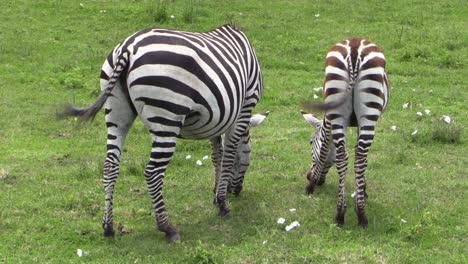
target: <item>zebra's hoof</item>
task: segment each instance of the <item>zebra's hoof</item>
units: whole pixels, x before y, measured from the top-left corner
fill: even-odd
[[[368,220],[366,214],[362,212],[362,213],[357,212],[359,213],[357,213],[358,219],[358,225],[363,228],[367,228],[368,226]]]
[[[314,190],[314,185],[313,185],[309,183],[305,189],[306,194],[309,195],[313,194]]]
[[[319,179],[319,182],[318,180],[317,185],[321,186],[322,185],[325,183],[325,178],[321,179],[323,178]]]
[[[109,227],[109,225],[105,227],[104,230],[104,237],[114,238],[113,237],[115,236],[115,232],[112,226],[110,225]]]
[[[345,226],[344,225],[344,215],[340,216],[337,215],[335,218],[335,222],[336,226],[341,227]]]
[[[345,213],[346,209],[343,205],[343,207],[337,209],[337,213],[335,217],[335,223],[338,227],[342,227],[344,224],[345,220]]]
[[[230,210],[226,207],[222,207],[221,209],[220,207],[219,216],[223,219],[224,219],[228,217],[229,217]]]
[[[171,243],[177,242],[181,240],[179,233],[177,232],[173,233],[166,233],[165,237],[166,241],[166,242]]]
[[[234,189],[233,193],[235,196],[239,196],[239,195],[243,188],[243,186],[236,186]]]
[[[165,233],[165,238],[168,243],[172,243],[180,240],[180,236],[176,229],[173,226],[169,224],[166,226],[161,228],[157,228],[161,231]]]

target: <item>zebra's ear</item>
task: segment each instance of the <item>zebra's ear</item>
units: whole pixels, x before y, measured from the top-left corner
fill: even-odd
[[[250,118],[250,126],[251,128],[259,126],[266,118],[269,114],[269,111],[266,112],[262,114],[258,114],[254,115]]]
[[[301,110],[301,113],[306,121],[312,126],[315,128],[319,128],[322,124],[322,120],[318,118],[311,114]]]

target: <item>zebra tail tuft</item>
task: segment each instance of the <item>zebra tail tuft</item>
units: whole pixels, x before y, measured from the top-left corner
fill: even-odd
[[[93,120],[104,104],[106,100],[109,95],[105,92],[103,92],[99,98],[98,98],[94,104],[87,108],[80,109],[73,106],[74,105],[68,104],[64,105],[62,111],[57,113],[57,119],[65,119],[69,117],[77,117],[79,122],[81,123]]]
[[[341,100],[336,102],[320,103],[317,103],[309,101],[301,101],[300,104],[300,108],[302,112],[310,113],[314,111],[318,111],[323,112],[329,110],[334,109],[340,106],[344,101],[345,100]]]
[[[311,112],[316,111],[324,112],[328,110],[336,109],[337,108],[343,104],[349,96],[351,90],[349,90],[345,93],[339,98],[337,100],[325,103],[318,103],[310,101],[304,100],[299,103],[301,111],[309,113],[313,113]]]

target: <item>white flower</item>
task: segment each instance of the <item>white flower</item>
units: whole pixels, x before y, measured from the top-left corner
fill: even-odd
[[[100,10],[100,13],[106,13],[106,10]]]
[[[83,255],[83,251],[81,249],[77,249],[77,253],[78,257],[82,257]]]
[[[441,119],[442,120],[446,123],[449,124],[452,122],[451,118],[449,116],[443,115]]]
[[[296,208],[292,208],[288,210],[291,212],[296,212],[298,210]]]
[[[210,157],[207,155],[206,155],[201,159],[206,160]]]
[[[193,157],[191,155],[187,155],[185,158],[187,160],[189,160]]]
[[[202,161],[198,160],[197,159],[196,165],[198,166],[202,166],[203,165]]]
[[[314,99],[318,99],[319,98],[315,93],[313,97]]]
[[[401,219],[402,224],[403,223],[407,223],[408,222],[404,219]]]
[[[293,222],[289,225],[285,227],[285,230],[288,232],[298,227],[300,227],[300,225],[298,221],[295,221]]]
[[[353,198],[355,197],[357,193],[355,192],[354,191],[351,195],[352,199]]]
[[[244,14],[241,12],[238,14],[241,16]]]
[[[431,111],[427,109],[426,108],[425,113],[428,115],[432,114],[431,113]]]
[[[279,225],[283,225],[285,223],[285,219],[281,217],[277,220],[277,224]]]
[[[317,92],[319,91],[322,91],[323,89],[323,87],[317,87],[312,89]]]
[[[84,8],[84,4],[82,3],[79,4],[81,8]]]
[[[422,116],[424,115],[420,112],[417,112],[416,115],[421,117]]]
[[[415,136],[418,132],[418,130],[417,129],[410,135]]]
[[[320,17],[320,14],[318,13],[316,14],[315,15],[316,18]]]
[[[391,126],[391,129],[394,131],[398,130],[397,129],[397,127],[398,126],[395,125]]]
[[[413,92],[416,92],[416,89],[412,89]]]
[[[268,240],[264,240],[266,241],[263,241],[262,245],[263,243],[263,246],[267,246],[268,244]]]
[[[409,103],[404,103],[403,105],[403,109],[408,109],[409,107]]]
[[[170,18],[173,19],[176,17],[173,15],[171,15]]]

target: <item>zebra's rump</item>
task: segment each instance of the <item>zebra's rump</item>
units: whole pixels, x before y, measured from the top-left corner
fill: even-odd
[[[385,70],[385,58],[380,48],[373,43],[365,39],[353,38],[336,44],[329,51],[325,63],[324,97],[326,102],[342,101],[343,103],[338,108],[330,110],[327,114],[331,115],[338,114],[345,117],[349,122],[349,126],[357,126],[357,120],[365,115],[366,118],[377,118],[386,107],[388,103],[389,93],[390,88]]]

